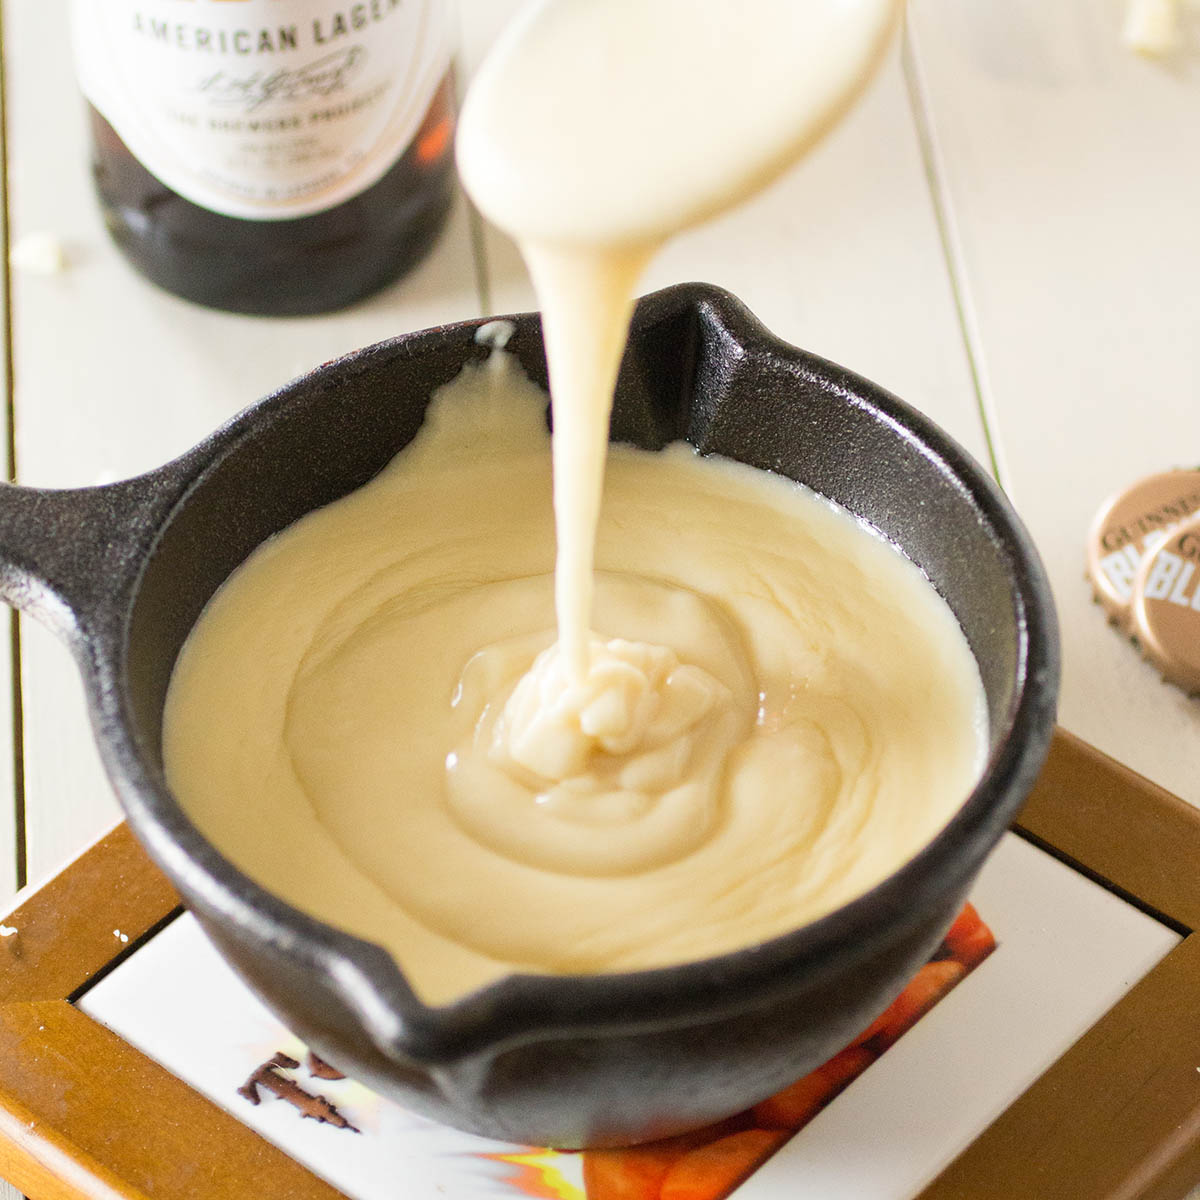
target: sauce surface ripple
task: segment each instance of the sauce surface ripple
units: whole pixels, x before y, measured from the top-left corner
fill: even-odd
[[[966,797],[981,765],[983,702],[978,673],[954,617],[912,563],[844,512],[790,481],[674,446],[658,454],[613,446],[597,540],[596,637],[657,646],[702,677],[682,683],[679,707],[660,715],[657,744],[615,757],[593,752],[565,786],[495,752],[494,729],[531,662],[554,643],[554,536],[545,395],[501,362],[469,369],[436,399],[418,439],[368,486],[305,518],[259,549],[214,597],[182,653],[168,698],[165,746],[169,780],[198,828],[249,875],[305,911],[389,948],[425,999],[442,1002],[511,971],[584,972],[631,969],[694,959],[747,945],[798,926],[872,886],[928,841]]]

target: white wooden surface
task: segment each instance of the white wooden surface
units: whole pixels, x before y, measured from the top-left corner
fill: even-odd
[[[1200,37],[1172,64],[1151,63],[1128,52],[1117,39],[1123,6],[1113,0],[1005,0],[1005,4],[911,0],[915,48],[938,155],[939,181],[953,224],[955,262],[964,290],[988,417],[1007,489],[1030,527],[1052,576],[1061,618],[1066,668],[1059,717],[1068,728],[1194,803],[1200,802],[1200,704],[1167,685],[1108,629],[1082,578],[1083,539],[1091,517],[1107,494],[1150,472],[1200,462],[1200,218]]]
[[[0,901],[13,892],[18,884],[18,844],[17,793],[14,784],[14,720],[13,713],[12,636],[16,619],[14,615],[0,611]],[[9,410],[6,402],[0,415],[0,439],[4,444],[2,478],[12,477],[12,465],[8,460],[7,447],[9,428]],[[0,353],[0,394],[8,396],[8,377],[7,354]],[[7,329],[7,289],[0,291],[0,329]],[[7,225],[6,213],[0,210],[0,247],[5,244]],[[6,1200],[1,1189],[0,1200]]]
[[[1138,60],[1119,44],[1123,0],[910,0],[910,46],[892,60],[863,103],[811,159],[748,207],[677,241],[650,267],[645,287],[702,277],[735,290],[781,335],[871,376],[929,412],[985,462],[993,446],[1002,478],[1040,545],[1056,587],[1066,648],[1063,724],[1195,803],[1200,800],[1200,777],[1193,771],[1200,706],[1162,683],[1103,622],[1082,580],[1082,543],[1090,516],[1107,492],[1148,471],[1200,460],[1200,303],[1194,281],[1200,246],[1200,44],[1165,65]],[[396,332],[478,313],[531,307],[531,292],[511,244],[491,231],[473,240],[471,215],[461,205],[433,257],[412,277],[366,305],[332,317],[275,322],[206,312],[156,291],[133,274],[105,238],[90,190],[81,103],[73,88],[62,0],[11,0],[3,5],[11,237],[50,231],[65,241],[69,268],[56,276],[12,273],[13,401],[19,477],[30,484],[78,485],[134,473],[175,455],[247,402],[320,360]],[[117,815],[91,744],[73,667],[57,644],[26,621],[21,632],[28,873],[36,878],[73,854]],[[0,898],[12,889],[14,860],[6,634],[0,637]],[[518,0],[461,0],[467,75]]]

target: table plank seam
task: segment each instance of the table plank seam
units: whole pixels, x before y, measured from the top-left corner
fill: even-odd
[[[8,129],[8,96],[3,11],[0,4],[0,252],[4,256],[0,299],[4,312],[3,364],[5,387],[5,478],[12,483],[16,480],[15,414],[13,381],[12,288],[10,259]],[[0,881],[8,871],[17,890],[26,883],[25,813],[22,712],[20,681],[20,621],[14,610],[7,615],[12,715],[11,719],[13,787],[10,814],[5,818],[11,820],[13,832],[12,859],[4,872],[0,872]]]
[[[913,16],[906,19],[901,39],[901,66],[930,195],[930,200],[979,414],[991,472],[1004,488],[1008,474],[1004,465],[991,393],[987,383],[986,360],[969,287],[961,245],[934,127],[929,97],[923,81]]]
[[[15,438],[12,358],[13,354],[8,205],[7,77],[5,72],[4,7],[0,2],[0,254],[4,255],[0,300],[4,310],[5,445],[5,478],[15,482]],[[13,790],[10,803],[13,826],[13,861],[9,864],[16,889],[24,887],[26,868],[24,832],[24,804],[19,656],[20,640],[18,617],[14,610],[7,614],[8,619],[11,674],[8,682],[12,698],[12,726]],[[0,1200],[22,1200],[21,1193],[0,1178]]]
[[[13,355],[10,257],[9,253],[7,124],[8,118],[3,6],[0,2],[0,254],[4,255],[0,301],[4,310],[5,447],[5,478],[11,482],[15,481],[16,472],[13,379]],[[19,621],[15,610],[7,613],[11,671],[8,682],[12,698],[12,728],[13,790],[10,803],[13,826],[13,861],[9,864],[17,890],[24,886],[26,871],[20,680],[19,664],[20,644]],[[0,1178],[0,1200],[22,1200],[21,1193]]]

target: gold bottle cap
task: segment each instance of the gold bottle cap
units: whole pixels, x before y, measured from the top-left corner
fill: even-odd
[[[1087,570],[1097,599],[1121,629],[1130,630],[1130,607],[1137,573],[1144,557],[1161,543],[1180,523],[1200,514],[1200,469],[1178,469],[1144,478],[1111,498],[1102,506],[1093,523],[1088,539]]]
[[[1179,526],[1144,556],[1134,583],[1131,610],[1133,633],[1147,658],[1159,668],[1165,677],[1189,693],[1200,692],[1200,516]]]

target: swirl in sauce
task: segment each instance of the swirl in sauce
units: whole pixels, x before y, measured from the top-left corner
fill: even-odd
[[[441,1002],[510,971],[583,972],[631,969],[705,957],[790,930],[870,887],[923,845],[961,804],[980,768],[984,699],[975,665],[953,616],[915,566],[849,515],[789,481],[673,446],[658,454],[613,446],[597,540],[595,638],[611,668],[578,692],[557,692],[550,462],[544,394],[502,361],[471,369],[436,398],[419,437],[367,487],[303,519],[259,549],[213,598],[180,656],[167,702],[165,749],[169,781],[198,828],[247,873],[300,908],[390,949],[424,998]],[[551,727],[526,754],[520,732],[538,721]],[[547,675],[557,707],[529,694]]]

